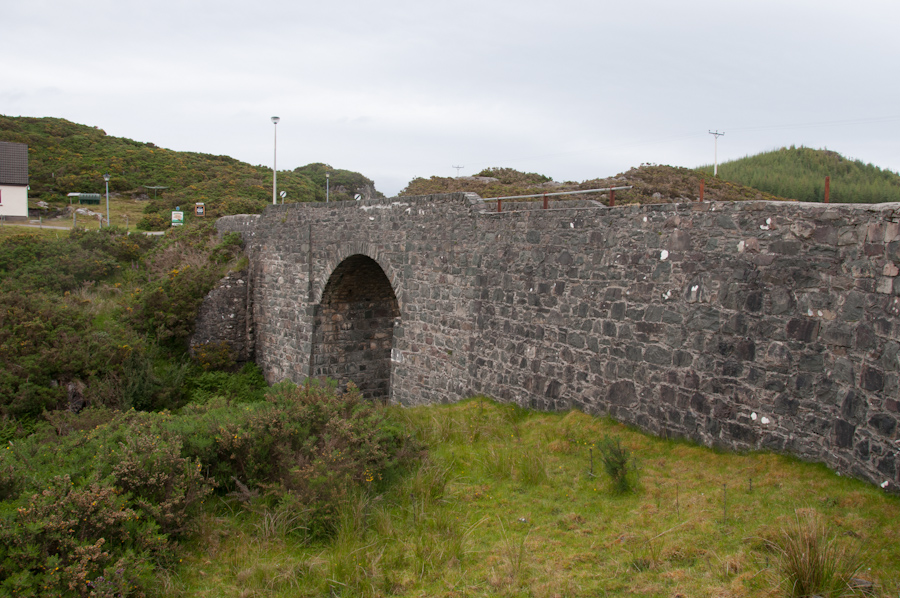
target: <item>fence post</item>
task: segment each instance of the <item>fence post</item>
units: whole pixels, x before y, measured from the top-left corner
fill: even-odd
[[[615,206],[615,190],[611,188],[609,198],[609,207],[611,207]]]
[[[502,200],[498,198],[497,203],[497,213],[502,212]]]
[[[700,182],[699,201],[702,202],[704,201],[704,198],[705,180],[701,178]]]
[[[825,176],[825,180],[824,203],[829,203],[830,199],[830,176]]]
[[[548,201],[547,194],[548,193],[544,192],[543,197],[543,209],[548,209]]]

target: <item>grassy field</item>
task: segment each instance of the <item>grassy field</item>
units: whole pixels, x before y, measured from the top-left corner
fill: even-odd
[[[779,551],[773,547],[786,530],[813,518],[823,526],[832,548],[861,559],[852,574],[878,596],[897,596],[900,591],[900,501],[867,484],[839,476],[820,466],[770,454],[724,454],[683,442],[652,438],[610,421],[572,412],[565,414],[536,413],[475,398],[452,406],[417,407],[401,412],[431,450],[420,468],[393,484],[389,493],[361,495],[341,515],[341,525],[334,539],[322,544],[306,539],[298,510],[252,501],[242,509],[237,499],[220,499],[202,520],[201,533],[182,555],[181,567],[161,581],[165,594],[176,596],[559,596],[638,596],[705,597],[790,595],[779,571]],[[604,438],[619,439],[639,477],[634,492],[616,493],[601,463],[600,445]]]

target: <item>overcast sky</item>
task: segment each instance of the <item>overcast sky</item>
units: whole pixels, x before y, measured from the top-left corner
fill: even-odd
[[[278,115],[278,170],[319,162],[365,174],[387,195],[394,195],[414,177],[444,176],[472,174],[488,166],[506,166],[547,175],[561,181],[610,176],[646,162],[692,167],[713,161],[714,139],[709,130],[725,131],[717,143],[720,162],[791,144],[830,149],[895,171],[900,169],[900,7],[898,0],[606,1],[456,0],[452,2],[345,0],[321,2],[126,0],[2,0],[0,58],[0,115],[52,116],[102,128],[108,133],[179,150],[228,155],[255,164],[273,165],[273,115]]]

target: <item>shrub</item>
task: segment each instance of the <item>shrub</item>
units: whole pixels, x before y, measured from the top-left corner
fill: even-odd
[[[597,445],[600,459],[603,465],[604,470],[609,477],[612,491],[619,494],[631,492],[636,488],[638,472],[636,461],[630,450],[622,444],[619,438],[604,437]]]
[[[6,292],[0,291],[0,400],[0,414],[16,417],[36,417],[44,410],[54,409],[62,405],[66,398],[66,384],[72,381],[96,382],[103,372],[115,371],[121,367],[129,352],[126,338],[117,329],[101,330],[95,326],[90,315],[77,303],[37,293]]]
[[[95,479],[76,484],[68,475],[53,477],[42,491],[33,493],[14,504],[15,512],[7,504],[0,530],[0,586],[8,595],[25,596],[57,595],[74,596],[125,596],[139,594],[135,589],[150,586],[152,569],[150,561],[151,556],[164,557],[167,541],[157,533],[155,525],[128,506],[127,501],[113,486]]]
[[[159,214],[151,213],[143,216],[138,222],[136,226],[137,230],[150,231],[159,231],[167,229],[170,225],[170,220]]]
[[[208,460],[209,473],[222,488],[234,489],[236,478],[250,487],[261,487],[277,502],[290,493],[309,511],[307,523],[311,536],[328,536],[335,530],[337,509],[348,500],[353,491],[380,488],[396,469],[403,467],[420,452],[418,447],[384,408],[363,400],[359,391],[353,388],[342,394],[316,383],[297,387],[285,386],[271,393],[265,403],[254,408],[246,408],[246,416],[224,422],[219,415],[206,421],[214,427],[206,433],[214,439],[214,444],[198,447]],[[220,403],[212,403],[209,412],[221,411]]]
[[[187,340],[192,333],[197,311],[205,296],[221,277],[217,269],[196,267],[187,265],[171,269],[164,278],[156,282],[152,287],[141,294],[132,309],[132,321],[136,327],[154,336],[157,342],[170,346],[185,348]]]
[[[190,351],[192,360],[204,370],[215,370],[228,371],[233,370],[236,364],[235,355],[230,343],[227,341],[211,342],[193,345]]]

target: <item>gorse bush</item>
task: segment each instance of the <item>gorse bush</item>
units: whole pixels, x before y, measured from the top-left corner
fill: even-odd
[[[378,491],[419,456],[420,448],[385,408],[362,400],[357,390],[338,395],[328,386],[280,384],[265,400],[231,403],[220,397],[187,407],[179,414],[89,408],[79,414],[59,412],[28,437],[13,439],[0,454],[0,592],[16,595],[140,595],[154,587],[156,567],[171,563],[178,542],[192,533],[204,501],[215,491],[224,496],[241,493],[244,500],[256,500],[271,513],[270,526],[308,537],[329,537],[337,530],[342,512],[363,494]]]

